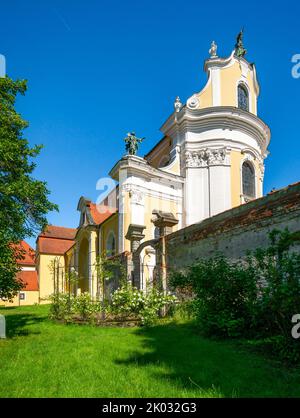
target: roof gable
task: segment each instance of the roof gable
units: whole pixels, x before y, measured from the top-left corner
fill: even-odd
[[[102,205],[94,203],[90,200],[84,197],[81,197],[78,204],[77,210],[81,212],[80,222],[79,227],[83,226],[92,225],[100,225],[113,214],[116,213],[117,209],[106,205]]]

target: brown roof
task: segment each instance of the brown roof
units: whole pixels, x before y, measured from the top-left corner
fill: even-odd
[[[14,244],[12,245],[16,252],[17,256],[17,263],[21,265],[35,265],[35,252],[31,246],[26,242],[22,241],[18,244]]]
[[[75,237],[77,230],[76,228],[68,228],[59,226],[49,225],[48,225],[44,231],[38,236],[41,237],[45,237],[62,239],[66,239],[73,240]]]
[[[98,205],[94,203],[90,203],[89,206],[91,215],[95,224],[101,224],[113,214],[116,213],[116,208],[114,208],[107,206],[102,205]]]
[[[22,289],[22,290],[29,291],[39,291],[38,280],[37,272],[35,271],[25,271],[23,270],[17,273],[17,278],[21,280],[24,284],[24,286]]]
[[[73,246],[75,242],[74,240],[70,240],[55,238],[51,238],[40,236],[38,240],[38,247],[39,253],[44,253],[58,255],[62,255],[67,251]]]

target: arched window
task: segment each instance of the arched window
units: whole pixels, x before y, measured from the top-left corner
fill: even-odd
[[[159,163],[158,167],[161,168],[162,168],[168,165],[170,161],[170,157],[167,155],[166,155],[162,157]]]
[[[116,251],[116,243],[115,236],[113,232],[110,232],[106,241],[106,254],[108,257],[111,256],[115,255]]]
[[[160,232],[159,227],[155,227],[154,230],[154,239],[156,239],[160,238]]]
[[[253,167],[252,164],[247,161],[243,163],[242,170],[242,179],[243,195],[252,198],[256,197],[255,196],[255,172]]]
[[[244,85],[240,84],[238,86],[238,106],[239,108],[244,110],[249,111],[249,96],[247,88]]]

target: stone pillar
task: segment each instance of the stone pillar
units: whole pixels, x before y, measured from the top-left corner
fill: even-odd
[[[167,290],[167,268],[166,259],[167,261],[166,243],[165,236],[172,232],[173,225],[177,225],[178,221],[172,213],[168,213],[160,211],[153,211],[153,216],[152,221],[159,230],[160,240],[160,244],[162,244],[158,247],[160,250],[160,254],[157,254],[156,260],[158,265],[159,262],[159,274],[163,292],[166,294]]]
[[[130,240],[131,244],[131,249],[133,266],[132,277],[132,281],[134,286],[138,288],[142,287],[141,286],[141,281],[140,277],[141,273],[140,268],[141,268],[140,263],[140,254],[136,252],[140,245],[141,240],[146,236],[143,233],[145,226],[142,225],[130,224],[126,235],[126,239]]]
[[[167,235],[171,233],[173,228],[177,223],[178,225],[178,221],[172,213],[159,211],[157,210],[152,211],[153,215],[152,221],[154,224],[159,230],[159,236],[161,237]]]
[[[96,271],[95,267],[96,259],[96,243],[97,235],[95,231],[91,231],[89,237],[89,292],[91,297],[95,299],[97,291],[96,286]]]
[[[146,227],[142,225],[140,225],[130,224],[126,235],[126,239],[130,240],[131,244],[131,252],[134,253],[138,248],[140,244],[140,242],[145,236],[143,233],[143,232]]]

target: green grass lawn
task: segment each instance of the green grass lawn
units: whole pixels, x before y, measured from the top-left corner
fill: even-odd
[[[7,315],[8,338],[0,341],[0,397],[181,397],[300,396],[300,370],[288,370],[264,358],[240,348],[233,343],[218,342],[201,338],[190,323],[163,323],[152,328],[99,328],[91,326],[57,324],[47,320],[48,306],[29,307],[0,309],[0,313]]]

